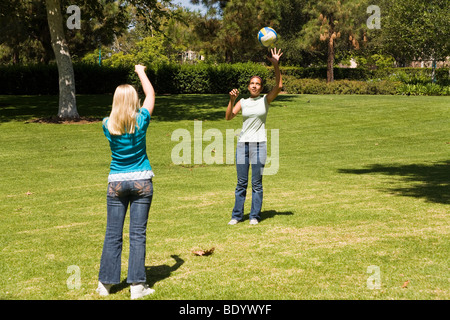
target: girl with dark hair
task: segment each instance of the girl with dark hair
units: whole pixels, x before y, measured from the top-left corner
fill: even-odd
[[[279,60],[282,55],[281,49],[277,52],[276,47],[271,50],[272,57],[267,57],[274,67],[276,82],[275,86],[268,94],[261,96],[263,88],[262,79],[258,76],[251,77],[248,87],[250,94],[250,98],[246,99],[242,99],[235,104],[236,99],[239,94],[238,90],[234,89],[229,93],[230,97],[229,103],[226,112],[226,120],[232,120],[242,109],[243,123],[243,127],[238,140],[236,151],[237,185],[235,191],[235,205],[232,212],[232,218],[228,225],[234,225],[243,220],[243,213],[248,181],[248,176],[250,163],[252,167],[252,204],[250,214],[250,224],[254,225],[259,223],[263,197],[262,175],[267,155],[265,122],[270,103],[276,98],[281,91],[283,87],[281,73],[279,67]]]

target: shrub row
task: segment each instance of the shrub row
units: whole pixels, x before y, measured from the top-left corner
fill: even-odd
[[[154,66],[147,68],[147,73],[153,84],[158,94],[203,93],[228,93],[231,89],[236,87],[244,91],[251,76],[258,75],[264,79],[268,77],[269,71],[262,65],[251,63],[242,63],[240,64],[201,65],[187,65],[171,64]],[[58,83],[58,70],[56,65],[32,65],[28,66],[0,66],[0,94],[31,95],[37,95],[58,94],[59,90]],[[116,68],[87,64],[74,64],[76,94],[92,94],[113,93],[118,84],[131,83],[139,86],[139,80],[134,71],[124,68]]]
[[[401,83],[397,88],[397,93],[403,95],[450,95],[450,86],[441,86],[434,83],[430,83],[422,84],[423,83],[413,84]]]
[[[450,95],[450,86],[441,86],[434,83],[430,83],[422,84],[423,83],[413,84],[403,83],[398,81],[382,80],[354,81],[356,80],[336,80],[328,85],[324,79],[297,79],[291,76],[284,76],[284,89],[285,93],[294,94],[344,94],[395,95]]]
[[[327,79],[327,67],[310,67],[306,68],[300,67],[280,67],[283,75],[293,76],[297,78],[320,79]],[[369,70],[360,68],[343,68],[335,67],[333,70],[334,78],[337,80],[345,79],[348,80],[365,80],[369,79],[373,77],[373,73]]]
[[[268,78],[269,72],[267,68],[262,65],[251,63],[238,63],[240,64],[198,65],[161,65],[154,68],[150,68],[147,72],[158,93],[167,94],[198,93],[227,93],[233,88],[237,88],[243,92],[247,87],[251,76],[257,75],[264,79]],[[132,82],[136,84],[136,78]]]
[[[58,94],[59,90],[58,79],[58,72],[57,65],[52,65],[4,66],[0,66],[0,94],[27,95],[53,95]],[[104,68],[97,65],[79,64],[74,64],[75,84],[77,93],[86,94],[93,94],[112,93],[118,85],[128,82],[129,71],[122,68]]]
[[[448,95],[450,90],[449,72],[448,68],[441,68],[436,70],[436,84],[431,83],[431,69],[404,68],[386,69],[374,71],[359,69],[353,69],[335,68],[334,72],[336,80],[332,83],[326,85],[326,68],[311,68],[281,67],[284,80],[284,91],[288,93],[341,94],[412,94],[435,95]],[[206,64],[190,65],[169,64],[150,66],[146,71],[158,94],[207,93],[227,93],[234,87],[245,93],[250,76],[258,75],[264,79],[266,92],[274,85],[273,70],[260,64],[252,63],[210,65]],[[34,95],[39,94],[58,94],[58,71],[56,65],[33,65],[29,66],[0,66],[0,94]],[[117,86],[124,83],[131,83],[139,86],[139,81],[133,70],[121,67],[108,67],[89,64],[74,64],[76,90],[77,94],[96,94],[113,93]]]
[[[372,79],[388,80],[399,81],[410,84],[427,83],[431,82],[432,76],[432,68],[384,68],[375,70],[371,70],[364,68],[344,68],[334,67],[334,76],[335,80],[357,80],[364,81]],[[281,67],[283,75],[293,76],[300,79],[327,79],[327,67],[310,67],[306,68],[298,67]],[[450,68],[440,68],[435,70],[435,76],[436,84],[444,86],[450,85]]]
[[[433,69],[429,68],[386,68],[372,71],[373,74],[372,79],[380,79],[398,81],[408,84],[424,84],[431,83]],[[450,68],[439,68],[435,70],[435,84],[442,86],[450,86]]]
[[[336,80],[333,82],[327,84],[325,80],[321,79],[300,79],[290,76],[284,76],[284,92],[291,94],[368,94],[373,95],[377,94],[390,95],[397,94],[397,89],[400,83],[386,80],[366,81],[344,80]]]

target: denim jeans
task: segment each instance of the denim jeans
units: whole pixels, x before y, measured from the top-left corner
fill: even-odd
[[[141,180],[110,182],[108,185],[107,198],[107,224],[103,250],[101,258],[99,274],[99,281],[105,284],[115,284],[120,283],[121,267],[121,258],[123,239],[123,230],[124,222],[128,206],[130,210],[129,239],[130,245],[127,282],[129,283],[146,282],[145,264],[146,242],[146,233],[149,210],[151,205],[153,194],[153,188],[152,179]]]
[[[237,185],[235,191],[235,205],[232,212],[232,219],[235,219],[239,221],[243,220],[244,210],[244,204],[246,197],[250,163],[252,175],[251,181],[252,185],[252,197],[251,210],[249,216],[250,219],[260,219],[260,215],[262,204],[263,196],[262,175],[267,156],[267,151],[266,142],[238,142],[236,150]]]

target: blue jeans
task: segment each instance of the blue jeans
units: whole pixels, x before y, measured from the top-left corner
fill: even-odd
[[[266,142],[238,142],[236,150],[237,185],[235,191],[235,205],[232,212],[232,219],[235,219],[239,221],[243,220],[244,210],[244,204],[246,197],[250,164],[251,164],[252,178],[251,177],[252,189],[252,199],[251,210],[249,216],[250,219],[260,219],[260,215],[262,204],[263,196],[262,175],[267,156],[267,151]]]
[[[116,284],[120,283],[121,268],[121,258],[123,239],[123,230],[124,222],[128,206],[130,207],[130,219],[129,232],[130,250],[129,255],[127,283],[146,282],[145,264],[146,242],[146,233],[148,217],[153,195],[153,188],[152,179],[147,180],[141,180],[110,182],[108,185],[107,198],[107,224],[103,250],[101,258],[99,274],[99,281],[105,284]]]

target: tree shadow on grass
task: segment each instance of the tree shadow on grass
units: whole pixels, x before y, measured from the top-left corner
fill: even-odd
[[[208,121],[221,120],[225,119],[225,113],[229,98],[228,94],[181,94],[179,95],[157,95],[156,100],[155,109],[152,115],[153,120],[160,121],[174,121],[191,120]],[[0,97],[0,123],[12,121],[23,121],[41,123],[68,123],[68,121],[61,121],[57,118],[58,108],[58,96],[8,96],[4,95]],[[113,95],[77,95],[77,110],[81,118],[72,122],[78,123],[97,122],[108,116],[111,110]],[[274,103],[273,107],[279,106],[284,102],[292,100],[292,96],[281,95],[277,98],[278,104]],[[242,95],[240,98],[249,97],[246,95]]]
[[[152,266],[146,267],[146,275],[147,279],[146,283],[151,287],[152,287],[158,282],[170,277],[171,273],[179,268],[185,261],[177,255],[170,255],[175,260],[175,264],[172,266],[166,265]],[[125,278],[120,284],[116,285],[111,288],[111,293],[115,293],[121,291],[130,286],[130,285]]]
[[[101,121],[105,117],[109,115],[111,109],[112,99],[112,95],[83,95],[77,96],[77,110],[81,118],[73,121],[63,121],[57,118],[58,108],[58,96],[8,96],[4,95],[0,97],[0,123],[15,121],[22,121],[40,123],[66,123],[71,122],[84,123]]]
[[[402,182],[405,186],[384,189],[386,191],[398,195],[419,198],[423,198],[430,202],[445,204],[450,204],[450,160],[440,162],[431,164],[393,165],[386,165],[376,164],[364,169],[340,169],[339,172],[349,174],[382,174],[390,176],[399,176]]]
[[[225,119],[225,113],[228,102],[228,95],[197,95],[162,95],[156,97],[155,109],[152,115],[153,120],[160,121],[170,121],[193,120],[209,121]],[[68,121],[61,121],[57,118],[58,108],[58,96],[0,96],[0,123],[12,121],[23,121],[41,123],[68,123]],[[110,114],[113,97],[112,95],[79,95],[77,98],[77,110],[81,119],[74,120],[73,122],[82,123],[100,121]]]
[[[229,94],[191,94],[181,94],[179,95],[158,96],[156,103],[155,110],[152,116],[156,121],[172,121],[191,120],[208,121],[221,120],[225,119],[225,114],[229,99]],[[271,107],[277,107],[283,102],[291,101],[295,97],[281,95],[277,98],[278,104],[274,103]],[[238,97],[238,101],[242,98],[249,98],[245,94]]]
[[[174,121],[191,120],[208,121],[221,120],[225,118],[225,113],[228,100],[227,95],[203,95],[198,94],[194,95],[173,95],[159,96],[156,101],[154,113],[151,116],[157,121]]]

